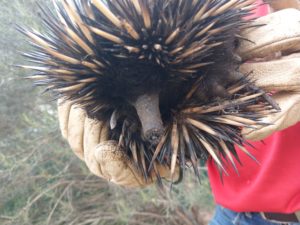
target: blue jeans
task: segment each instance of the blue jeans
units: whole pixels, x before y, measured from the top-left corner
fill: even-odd
[[[263,219],[261,215],[258,213],[238,213],[222,207],[217,205],[216,209],[215,214],[209,225],[282,225],[280,224],[289,225],[300,225],[300,223],[281,223],[273,222]]]

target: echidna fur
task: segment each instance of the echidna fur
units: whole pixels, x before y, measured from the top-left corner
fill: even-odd
[[[55,12],[43,6],[43,22],[45,29],[42,33],[33,30],[19,29],[30,38],[34,50],[24,55],[38,66],[23,66],[38,71],[30,78],[34,79],[36,85],[43,85],[58,98],[64,98],[77,104],[86,110],[88,116],[104,122],[111,127],[110,138],[117,141],[122,149],[129,155],[146,177],[150,170],[155,170],[154,162],[169,165],[173,175],[177,163],[184,169],[187,161],[192,163],[195,172],[199,177],[198,166],[199,160],[212,159],[223,172],[230,163],[235,169],[234,157],[239,161],[234,145],[239,146],[248,156],[253,157],[243,146],[247,143],[241,135],[241,128],[264,124],[260,120],[264,114],[275,110],[266,94],[252,83],[245,74],[239,72],[240,59],[235,51],[239,43],[243,29],[251,25],[251,21],[244,19],[255,6],[253,0],[54,0]],[[141,119],[135,104],[141,96],[152,96],[159,98],[159,114],[163,128],[154,141],[145,136]]]

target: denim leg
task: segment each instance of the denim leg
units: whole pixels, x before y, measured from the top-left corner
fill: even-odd
[[[214,216],[209,224],[210,225],[239,225],[240,218],[241,214],[239,213],[234,212],[223,208],[224,207],[218,206],[217,205]]]
[[[221,206],[217,206],[215,211],[215,215],[214,216],[209,224],[210,225],[300,225],[300,223],[292,223],[286,224],[280,223],[276,223],[263,219],[259,213],[238,213],[222,207]]]

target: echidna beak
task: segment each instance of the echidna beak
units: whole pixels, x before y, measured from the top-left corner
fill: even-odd
[[[154,145],[157,145],[164,131],[163,124],[161,117],[159,106],[159,94],[157,93],[153,93],[149,94],[146,94],[139,96],[135,102],[133,104],[136,110],[140,120],[142,127],[143,135],[147,141]]]

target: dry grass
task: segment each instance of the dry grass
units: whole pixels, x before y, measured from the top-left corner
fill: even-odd
[[[189,225],[204,224],[211,205],[209,207],[205,206],[205,186],[200,186],[194,179],[194,175],[188,175],[189,180],[178,186],[174,186],[172,191],[169,190],[169,184],[166,184],[164,191],[152,187],[142,190],[127,190],[108,183],[93,176],[88,176],[86,171],[78,166],[79,161],[75,160],[67,165],[60,173],[47,176],[41,174],[30,177],[25,177],[16,179],[13,186],[17,186],[16,191],[11,192],[10,188],[3,188],[2,192],[11,195],[15,193],[22,192],[21,188],[27,188],[29,192],[23,198],[23,206],[14,210],[16,213],[10,216],[4,213],[0,219],[1,224],[5,225],[22,224],[41,224],[50,225],[72,224],[76,225],[103,224],[130,224],[134,225],[157,224],[185,224]],[[16,199],[8,199],[7,206]],[[193,197],[194,202],[189,199]],[[45,186],[41,185],[45,182]],[[31,189],[36,190],[31,192]]]

